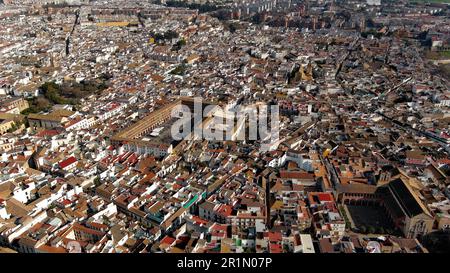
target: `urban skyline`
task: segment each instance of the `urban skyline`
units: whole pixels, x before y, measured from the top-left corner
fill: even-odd
[[[448,1],[326,0],[130,0],[2,0],[0,8],[0,253],[256,253],[328,253],[448,253],[450,245],[450,8]],[[255,259],[238,262],[270,266],[272,260]],[[199,262],[202,266],[213,267],[211,261]]]

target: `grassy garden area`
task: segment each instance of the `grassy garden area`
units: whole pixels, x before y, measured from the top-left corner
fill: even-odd
[[[106,82],[101,80],[95,81],[83,81],[79,83],[75,82],[67,82],[60,84],[53,82],[47,82],[39,87],[40,95],[28,100],[30,107],[21,113],[25,115],[32,113],[38,113],[42,111],[48,111],[54,104],[66,104],[75,105],[79,103],[79,100],[93,94],[99,94],[108,87],[107,86]]]
[[[425,55],[427,59],[434,60],[443,60],[450,59],[450,51],[443,51],[439,52],[431,51],[427,51]]]

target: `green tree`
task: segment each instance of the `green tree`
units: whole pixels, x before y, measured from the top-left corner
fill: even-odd
[[[93,180],[95,181],[93,181],[95,186],[97,187],[101,185],[101,180],[99,176],[98,176]]]
[[[185,74],[186,70],[186,65],[184,64],[180,64],[180,65],[175,68],[175,69],[170,72],[171,74],[175,75],[179,75],[181,76]]]
[[[103,224],[104,224],[108,226],[112,223],[110,222],[109,218],[105,215],[102,216]]]
[[[367,233],[367,229],[366,226],[363,225],[359,227],[360,232],[364,234]]]
[[[182,47],[186,45],[186,40],[182,38],[183,39],[181,39],[174,45],[172,50],[177,51],[181,49]]]
[[[11,127],[6,131],[9,133],[11,133],[17,130],[19,126],[18,127],[17,123],[14,122]]]

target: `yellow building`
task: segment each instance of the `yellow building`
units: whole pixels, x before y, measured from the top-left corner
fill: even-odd
[[[0,135],[2,135],[8,132],[9,129],[13,127],[14,123],[14,121],[12,120],[4,120],[0,119]]]
[[[23,117],[22,115],[7,113],[0,113],[0,135],[2,135],[8,132],[8,130],[14,127],[14,123],[15,124],[17,125],[22,119],[23,121]]]
[[[0,112],[2,112],[14,114],[20,114],[20,112],[29,108],[29,104],[28,101],[22,98],[8,98],[0,101]]]

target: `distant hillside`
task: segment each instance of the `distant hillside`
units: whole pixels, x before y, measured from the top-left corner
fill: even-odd
[[[445,3],[450,4],[450,0],[412,0],[409,2],[418,3],[422,3],[426,2],[431,3]]]

